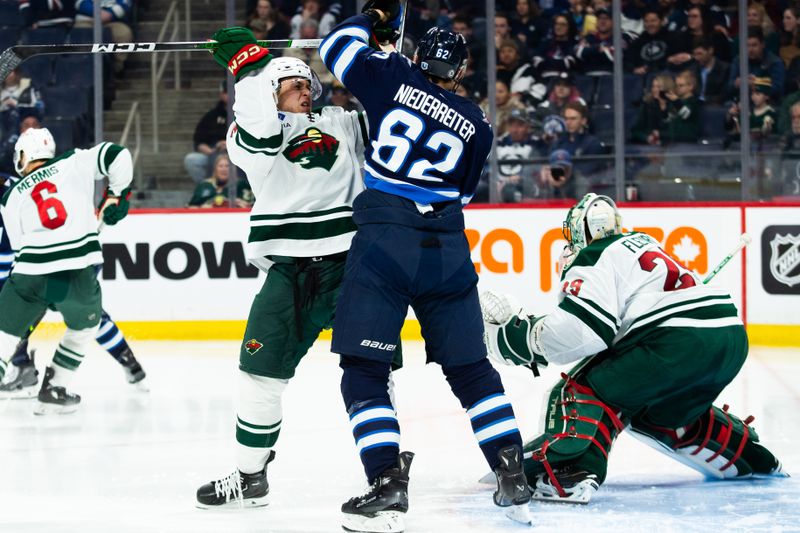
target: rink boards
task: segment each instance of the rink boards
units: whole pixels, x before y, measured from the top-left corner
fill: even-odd
[[[235,339],[241,337],[252,298],[261,286],[264,274],[245,262],[242,243],[248,232],[248,213],[240,210],[136,210],[118,226],[106,228],[101,235],[105,260],[102,282],[105,307],[131,337],[159,339]],[[704,277],[734,247],[745,230],[753,237],[753,243],[717,275],[712,283],[726,288],[733,295],[749,328],[753,344],[796,345],[800,329],[800,205],[718,204],[638,204],[622,205],[625,229],[643,231],[655,237],[675,259]],[[475,206],[466,210],[466,232],[482,288],[513,293],[530,313],[544,313],[555,304],[558,285],[557,259],[565,243],[560,230],[568,205],[503,206]],[[419,339],[419,328],[410,314],[403,337]]]

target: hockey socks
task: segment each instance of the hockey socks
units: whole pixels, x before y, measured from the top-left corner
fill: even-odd
[[[129,347],[122,333],[115,323],[107,313],[103,310],[99,329],[96,335],[95,339],[100,346],[116,359],[119,363],[124,365],[126,361],[123,355]]]
[[[340,366],[343,370],[341,389],[350,420],[352,431],[369,483],[373,483],[380,474],[386,470],[395,467],[398,463],[400,432],[397,416],[389,396],[389,388],[390,364],[357,357],[341,356]]]
[[[488,463],[494,471],[500,463],[499,453],[502,449],[515,445],[521,448],[522,442],[512,407],[505,395],[499,375],[491,365],[488,359],[484,358],[478,362],[466,365],[443,368],[447,381],[469,416],[471,425],[479,445]]]
[[[257,376],[240,370],[238,382],[239,395],[237,400],[236,449],[238,471],[246,474],[259,472],[263,469],[279,437],[282,419],[282,394],[289,380]]]

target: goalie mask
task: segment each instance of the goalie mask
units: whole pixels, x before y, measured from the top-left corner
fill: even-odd
[[[21,134],[15,144],[13,158],[14,168],[20,176],[23,176],[23,172],[28,163],[38,160],[48,160],[55,156],[56,145],[53,137],[47,128],[29,128]]]
[[[576,254],[588,245],[591,241],[615,235],[622,234],[622,221],[621,216],[613,200],[607,196],[588,193],[579,202],[568,211],[566,219],[563,223],[563,236],[568,241],[570,249]]]
[[[316,74],[308,65],[298,58],[286,57],[278,57],[272,59],[265,68],[267,74],[270,80],[273,92],[276,98],[281,86],[281,80],[286,78],[299,77],[303,78],[309,81],[311,85],[311,96],[312,100],[318,99],[322,92],[322,86]]]

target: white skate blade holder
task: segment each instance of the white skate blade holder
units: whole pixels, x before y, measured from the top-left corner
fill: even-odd
[[[397,511],[382,511],[371,517],[360,515],[345,513],[342,514],[342,528],[346,531],[360,533],[399,533],[403,532],[405,528],[404,519],[404,513]]]
[[[214,511],[233,512],[245,509],[263,507],[269,505],[269,494],[267,494],[259,498],[246,498],[242,500],[234,499],[220,505],[208,505],[195,501],[195,506],[199,509]]]
[[[38,396],[38,387],[24,387],[24,388],[11,391],[6,391],[0,392],[0,401],[7,400],[19,400],[30,399],[34,398]]]
[[[532,517],[527,503],[520,505],[514,505],[503,508],[505,515],[513,521],[528,526],[532,526]]]
[[[34,410],[34,415],[50,415],[57,414],[61,415],[74,413],[78,408],[79,404],[75,404],[66,406],[42,402],[38,402]]]

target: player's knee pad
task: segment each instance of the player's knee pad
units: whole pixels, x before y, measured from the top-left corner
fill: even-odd
[[[99,328],[99,323],[95,326],[80,330],[76,330],[68,328],[61,339],[60,343],[63,347],[83,355],[94,342],[96,334]]]
[[[768,449],[759,444],[759,437],[750,424],[755,417],[750,416],[743,420],[728,412],[728,404],[721,409],[714,405],[696,421],[682,428],[673,429],[660,427],[637,422],[631,425],[631,434],[652,447],[670,456],[705,475],[719,479],[739,478],[754,475],[782,475],[780,462]]]
[[[458,398],[464,408],[468,409],[481,400],[491,395],[503,393],[504,389],[499,374],[486,357],[476,362],[464,365],[443,367],[442,370],[453,392]]]
[[[545,433],[524,445],[524,463],[526,475],[531,484],[538,474],[546,472],[551,479],[556,479],[553,473],[554,469],[568,465],[575,465],[597,476],[598,483],[602,483],[605,478],[608,456],[616,438],[625,426],[618,411],[601,400],[590,387],[580,384],[573,377],[562,373],[562,378],[551,391],[546,407],[545,420]]]

